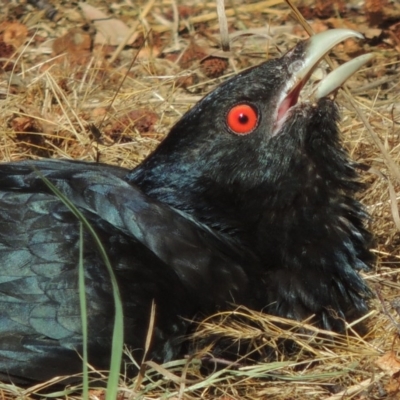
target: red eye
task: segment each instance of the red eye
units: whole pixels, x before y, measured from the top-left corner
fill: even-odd
[[[226,120],[227,125],[232,132],[239,135],[246,135],[252,132],[256,128],[258,120],[258,114],[257,110],[253,107],[247,104],[238,104],[231,108],[227,115]]]

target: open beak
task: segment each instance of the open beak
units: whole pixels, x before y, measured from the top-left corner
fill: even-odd
[[[343,64],[336,69],[329,73],[323,80],[319,82],[318,86],[314,90],[313,96],[316,101],[323,97],[327,96],[334,92],[343,85],[346,80],[350,77],[373,58],[373,54],[366,54],[359,56],[354,59]]]
[[[303,41],[283,57],[291,57],[300,45],[304,50],[300,58],[293,60],[293,73],[282,93],[277,112],[275,127],[275,133],[279,130],[287,116],[290,109],[297,104],[301,90],[307,82],[312,73],[324,56],[335,46],[341,42],[349,38],[356,38],[363,39],[362,35],[356,31],[345,29],[332,29],[313,36],[304,43]],[[326,76],[318,85],[313,94],[313,100],[318,100],[336,91],[344,82],[373,57],[370,53],[356,58],[344,64]]]

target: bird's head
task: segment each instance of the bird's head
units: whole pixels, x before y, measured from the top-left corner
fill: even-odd
[[[277,203],[292,201],[297,192],[303,190],[303,185],[311,185],[310,174],[317,179],[344,179],[336,170],[348,170],[348,164],[338,144],[337,109],[330,95],[336,91],[341,84],[369,59],[368,55],[344,64],[337,73],[329,74],[314,92],[311,98],[299,100],[301,91],[308,79],[323,57],[337,44],[349,38],[361,38],[361,34],[345,29],[338,29],[324,32],[300,43],[279,59],[271,60],[243,72],[222,84],[198,103],[177,122],[161,145],[130,175],[130,179],[138,184],[149,194],[176,207],[193,213],[202,220],[213,220],[215,215],[226,216],[226,221],[221,223],[221,229],[229,228],[231,214],[235,214],[235,221],[248,221],[258,217],[263,210]]]
[[[366,312],[365,298],[370,291],[356,272],[371,263],[370,236],[364,225],[366,215],[359,203],[354,199],[354,193],[360,188],[354,166],[340,142],[338,124],[338,112],[333,95],[346,79],[371,58],[368,54],[344,64],[323,79],[308,98],[301,96],[302,89],[321,59],[335,45],[348,38],[360,38],[360,34],[349,30],[331,30],[314,36],[308,40],[300,43],[279,59],[271,60],[241,73],[224,83],[204,98],[179,120],[159,147],[128,177],[148,194],[181,210],[225,235],[245,254],[249,251],[255,254],[265,273],[260,282],[253,280],[251,285],[259,302],[256,306],[274,314],[302,320],[313,313],[324,328],[342,330],[344,318],[356,318]],[[336,317],[331,316],[330,309],[336,311]]]

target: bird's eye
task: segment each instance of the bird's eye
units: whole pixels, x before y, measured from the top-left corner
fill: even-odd
[[[229,129],[234,133],[240,135],[245,135],[249,134],[257,127],[258,119],[258,112],[256,108],[248,104],[235,104],[229,111],[226,118],[226,123]]]

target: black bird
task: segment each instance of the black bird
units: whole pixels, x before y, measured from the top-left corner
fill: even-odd
[[[366,213],[353,196],[360,189],[355,168],[339,142],[338,111],[331,94],[363,63],[345,64],[340,71],[322,82],[311,101],[298,101],[300,91],[323,56],[340,41],[361,35],[349,30],[331,30],[300,43],[281,58],[269,61],[241,73],[221,85],[192,108],[171,130],[167,137],[145,161],[132,171],[110,165],[67,161],[29,161],[0,164],[0,378],[19,383],[43,381],[56,375],[72,374],[81,371],[82,336],[78,284],[80,224],[76,216],[44,182],[44,176],[76,206],[96,231],[110,258],[123,300],[125,341],[136,357],[141,357],[147,331],[152,301],[156,305],[155,328],[149,358],[159,361],[169,361],[180,353],[182,335],[188,330],[188,319],[226,309],[232,304],[241,304],[270,313],[300,320],[315,314],[313,322],[325,329],[344,330],[344,320],[357,318],[367,312],[366,300],[371,292],[357,272],[367,269],[371,259],[369,248],[371,234],[365,229]],[[85,230],[83,234],[83,254],[88,308],[89,362],[97,368],[106,369],[109,365],[114,308],[109,275],[93,237]]]

